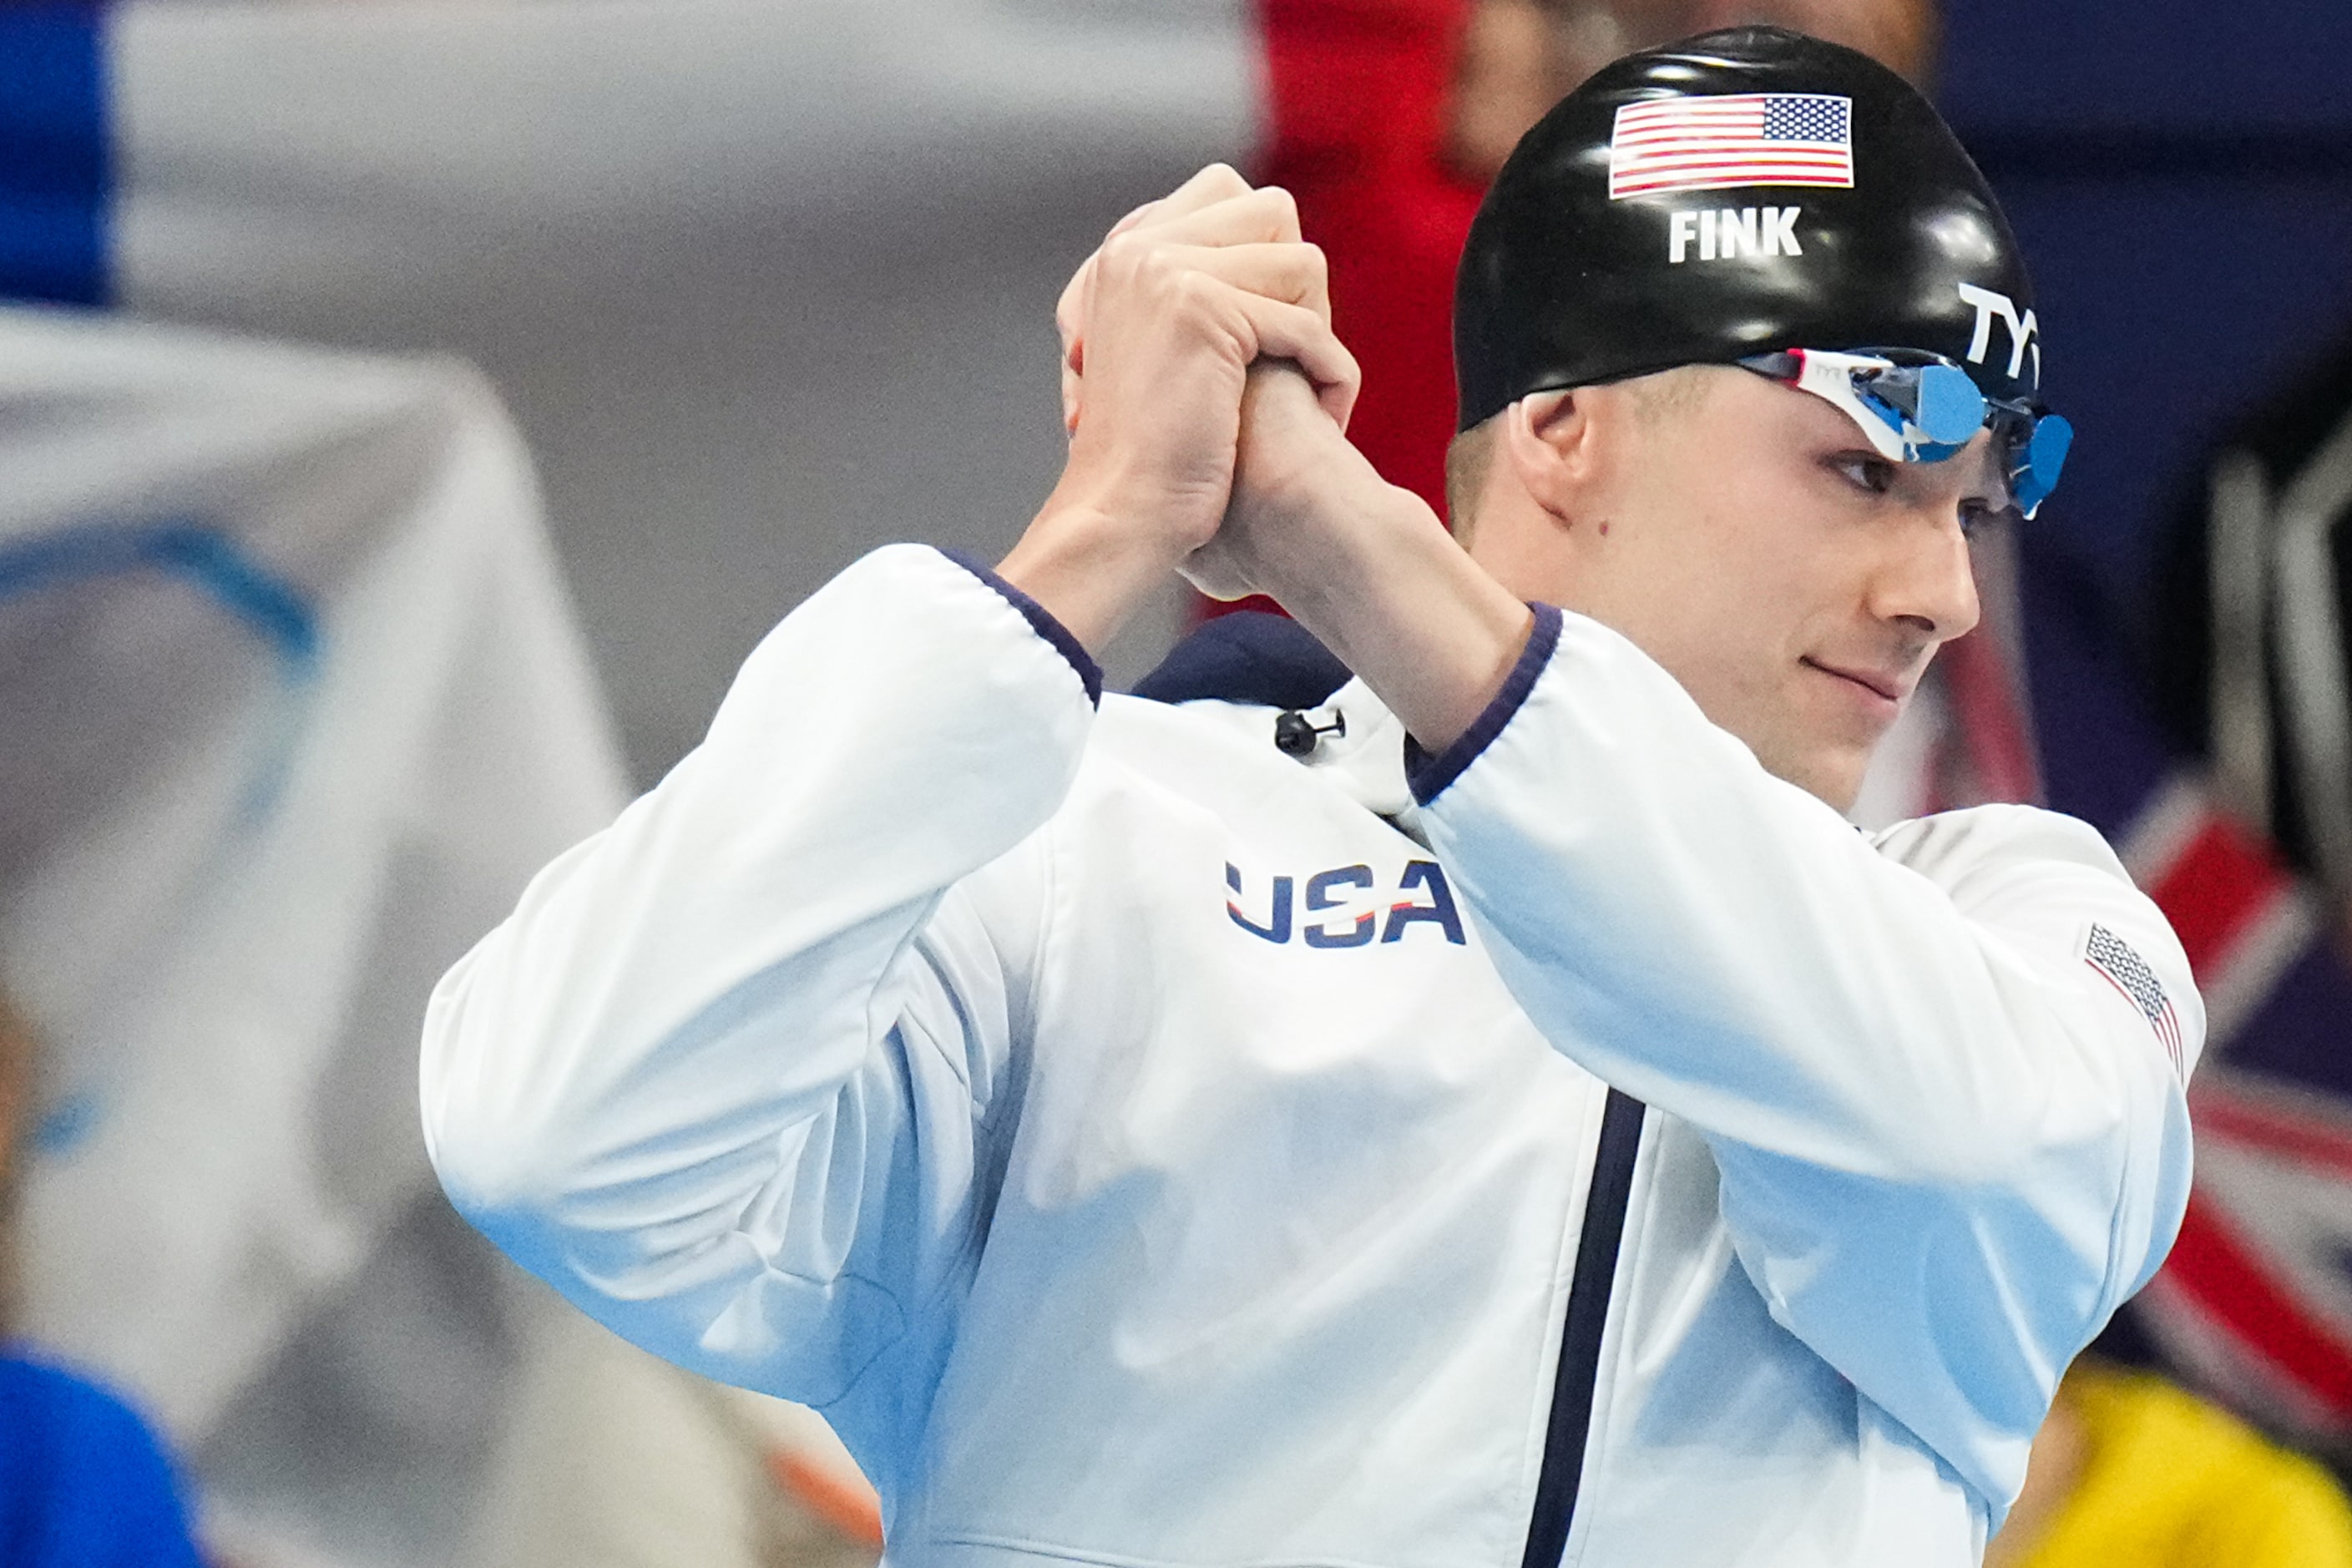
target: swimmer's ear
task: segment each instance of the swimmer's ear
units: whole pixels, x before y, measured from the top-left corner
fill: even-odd
[[[1595,412],[1604,388],[1577,388],[1533,394],[1508,405],[1499,417],[1503,463],[1517,483],[1540,508],[1566,527],[1577,513],[1581,494],[1594,468],[1597,440]]]

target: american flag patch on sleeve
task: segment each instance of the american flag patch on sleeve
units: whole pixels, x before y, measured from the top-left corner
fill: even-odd
[[[2102,925],[2094,923],[2090,929],[2084,960],[2145,1015],[2179,1075],[2186,1076],[2181,1028],[2174,1008],[2157,976],[2136,949]]]

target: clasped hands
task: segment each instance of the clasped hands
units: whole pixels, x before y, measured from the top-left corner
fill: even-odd
[[[1097,652],[1173,569],[1215,597],[1268,593],[1387,700],[1425,747],[1440,748],[1468,725],[1501,681],[1527,634],[1528,610],[1466,557],[1420,499],[1386,483],[1344,437],[1360,380],[1355,360],[1332,331],[1325,259],[1301,235],[1295,203],[1279,188],[1255,189],[1229,167],[1213,164],[1168,196],[1127,215],[1074,275],[1055,310],[1063,345],[1062,406],[1070,443],[1061,481],[999,571]]]

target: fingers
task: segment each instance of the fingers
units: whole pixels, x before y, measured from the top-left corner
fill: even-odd
[[[1291,360],[1314,383],[1318,402],[1344,433],[1361,384],[1361,372],[1356,359],[1331,330],[1328,319],[1306,306],[1236,292],[1255,337],[1257,360]]]
[[[1214,163],[1202,168],[1168,195],[1141,206],[1112,230],[1113,234],[1145,222],[1171,220],[1201,211],[1220,202],[1250,194],[1254,188],[1235,169],[1223,163]]]
[[[1309,308],[1328,323],[1330,318],[1328,264],[1322,249],[1308,243],[1246,243],[1223,247],[1191,246],[1168,247],[1161,254],[1168,263],[1204,273],[1243,291]]]
[[[1222,244],[1297,237],[1296,202],[1277,187],[1255,188],[1228,164],[1211,163],[1168,195],[1131,209],[1108,229],[1104,245],[1139,229],[1174,229],[1168,237],[1181,243]],[[1064,291],[1055,313],[1066,344],[1075,332],[1076,305],[1100,248],[1081,266]],[[1234,211],[1214,211],[1236,201],[1242,204]]]
[[[1061,342],[1060,395],[1065,430],[1075,434],[1081,412],[1090,322],[1097,308],[1132,310],[1111,300],[1170,300],[1167,285],[1189,275],[1222,297],[1192,302],[1228,321],[1235,347],[1250,344],[1243,363],[1260,355],[1292,360],[1306,369],[1332,418],[1344,428],[1361,380],[1353,357],[1331,334],[1328,269],[1321,250],[1301,240],[1296,201],[1280,187],[1254,188],[1230,167],[1217,163],[1202,170],[1169,195],[1127,213],[1072,277],[1056,303],[1055,321]]]
[[[1140,204],[1118,219],[1107,233],[1106,238],[1112,237],[1129,230],[1147,216],[1157,204],[1156,201]]]
[[[1203,271],[1192,270],[1182,276],[1191,308],[1222,319],[1238,364],[1244,367],[1264,361],[1288,361],[1305,373],[1333,421],[1344,430],[1361,384],[1361,370],[1353,355],[1334,333],[1325,314],[1307,305],[1269,297],[1226,282]]]
[[[1212,327],[1213,335],[1223,338],[1237,367],[1265,359],[1292,362],[1307,374],[1329,416],[1344,432],[1361,385],[1359,363],[1332,331],[1322,258],[1313,247],[1267,245],[1224,250],[1158,249],[1136,264],[1163,279],[1153,310],[1171,321],[1188,316]],[[1074,351],[1064,362],[1060,390],[1066,433],[1075,433],[1082,406],[1084,378],[1081,356]]]
[[[1145,224],[1109,239],[1076,270],[1057,300],[1055,313],[1066,372],[1083,372],[1084,325],[1094,281],[1104,265],[1134,268],[1148,258],[1173,259],[1253,291],[1313,307],[1328,319],[1328,270],[1323,251],[1297,238],[1295,212],[1285,207],[1286,217],[1265,204],[1228,203],[1181,224],[1157,226]]]
[[[1130,227],[1108,237],[1106,243],[1123,233],[1160,242],[1218,246],[1264,242],[1297,241],[1301,237],[1297,204],[1290,193],[1278,185],[1253,189],[1244,185],[1240,191],[1204,205],[1177,207],[1172,197],[1147,207]]]
[[[1066,371],[1081,371],[1086,302],[1095,270],[1106,252],[1155,243],[1215,247],[1300,241],[1297,202],[1281,187],[1253,188],[1230,166],[1213,163],[1169,195],[1132,210],[1113,226],[1105,241],[1076,271],[1056,302],[1055,321],[1063,348]]]
[[[1150,274],[1165,279],[1192,274],[1235,294],[1302,308],[1323,326],[1322,341],[1296,356],[1314,373],[1336,417],[1344,427],[1359,383],[1352,358],[1329,337],[1330,308],[1328,264],[1320,247],[1300,242],[1262,242],[1217,247],[1145,243],[1131,248],[1105,247],[1073,279],[1055,312],[1064,347],[1059,374],[1061,408],[1066,433],[1076,431],[1086,362],[1082,323],[1093,310],[1097,286],[1108,268],[1122,285],[1135,286]],[[1287,340],[1297,335],[1287,327],[1276,327]]]

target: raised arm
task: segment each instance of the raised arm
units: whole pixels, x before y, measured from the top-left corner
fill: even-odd
[[[2021,1473],[2025,1446],[2065,1363],[2162,1258],[2185,1203],[2189,1152],[2182,1085],[2200,1042],[2201,1013],[2179,943],[2094,833],[2072,820],[2022,808],[1988,808],[1912,825],[1874,845],[1821,800],[1771,775],[1642,649],[1592,619],[1520,605],[1450,541],[1419,501],[1381,484],[1278,374],[1260,383],[1244,431],[1231,550],[1385,698],[1425,746],[1412,769],[1427,831],[1518,1001],[1559,1048],[1608,1082],[1696,1126],[1714,1145],[1740,1258],[1779,1320],[1950,1459],[2000,1509]]]
[[[1453,746],[1416,770],[1430,837],[1519,1002],[1557,1043],[1602,1079],[1696,1125],[1713,1145],[1739,1258],[1778,1320],[1946,1457],[2000,1510],[2021,1479],[2026,1448],[2066,1363],[2159,1264],[2179,1224],[2190,1170],[2184,1079],[2200,1041],[2202,1016],[2185,957],[2162,918],[2086,826],[2028,807],[1987,807],[1908,825],[1874,845],[1813,797],[1769,775],[1641,651],[1595,622],[1547,610],[1494,703]]]
[[[1037,920],[1034,836],[1065,795],[1090,726],[1091,664],[1042,637],[1009,592],[929,549],[898,545],[867,557],[784,619],[748,661],[702,745],[609,827],[542,870],[513,914],[444,978],[428,1010],[421,1084],[427,1143],[454,1203],[519,1260],[627,1338],[704,1373],[815,1403],[834,1400],[893,1348],[921,1352],[918,1306],[937,1298],[960,1264],[1013,1034],[1013,1016]]]
[[[702,745],[609,828],[542,871],[514,914],[445,978],[428,1012],[422,1086],[428,1147],[457,1205],[521,1262],[625,1337],[709,1374],[823,1405],[882,1487],[949,1343],[1008,1115],[1028,964],[1039,940],[1049,824],[1076,773],[1099,680],[1090,655],[1180,562],[1205,571],[1230,485],[1244,371],[1262,353],[1318,366],[1328,415],[1345,416],[1354,368],[1329,331],[1319,255],[1299,242],[1289,200],[1214,167],[1123,225],[1072,286],[1089,331],[1068,339],[1069,459],[1060,483],[998,575],[907,545],[872,554],[785,618],[748,662]]]

